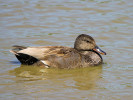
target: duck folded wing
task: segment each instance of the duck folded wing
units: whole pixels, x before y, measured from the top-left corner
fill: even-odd
[[[38,59],[39,60],[41,60],[50,55],[53,55],[62,56],[67,53],[68,53],[69,50],[63,47],[59,46],[54,46],[56,47],[52,46],[45,46],[43,47],[28,47],[25,49],[23,49],[17,52],[17,53],[21,53],[29,55],[34,57]]]
[[[46,62],[44,62],[44,63],[52,67],[59,68],[70,68],[81,67],[81,57],[79,53],[74,49],[73,48],[69,48],[65,47],[66,48],[53,48],[56,50],[52,50],[50,51],[46,54],[45,55],[43,59],[41,60]]]
[[[31,65],[37,63],[39,61],[40,61],[46,65],[54,67],[67,67],[71,64],[72,66],[79,62],[79,59],[76,58],[80,58],[80,56],[75,49],[66,47],[58,46],[53,46],[37,47],[27,47],[23,48],[20,46],[18,46],[10,52],[14,53],[17,58],[22,64]]]

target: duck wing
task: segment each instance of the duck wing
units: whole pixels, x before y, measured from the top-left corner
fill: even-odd
[[[15,48],[10,51],[15,54],[15,55],[22,64],[31,65],[37,63],[39,61],[40,61],[45,65],[48,67],[48,66],[61,67],[59,68],[64,67],[65,67],[65,68],[70,66],[71,64],[71,68],[74,64],[75,65],[79,62],[80,56],[76,50],[72,48],[60,46],[51,46],[35,47],[25,47],[19,46],[15,46],[13,47]]]

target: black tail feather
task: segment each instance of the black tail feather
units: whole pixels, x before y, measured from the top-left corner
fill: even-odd
[[[40,61],[34,57],[31,56],[26,54],[21,53],[17,53],[17,55],[15,55],[17,58],[21,63],[21,64],[26,65],[32,65],[37,62]]]

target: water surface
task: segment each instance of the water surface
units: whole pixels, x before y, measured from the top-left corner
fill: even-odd
[[[133,40],[132,42],[133,34],[133,10],[133,0],[66,0],[16,0],[0,0],[0,63],[0,99],[3,100],[27,99],[48,100],[114,100],[132,100],[133,88],[133,61],[132,63],[133,55]],[[38,46],[57,45],[73,47],[74,39],[80,34],[88,34],[95,38],[96,42],[103,50],[107,52],[107,56],[103,56],[104,61],[104,65],[91,68],[75,69],[71,70],[49,69],[44,69],[31,66],[30,67],[26,66],[20,67],[20,64],[17,60],[13,54],[9,53],[12,45]]]

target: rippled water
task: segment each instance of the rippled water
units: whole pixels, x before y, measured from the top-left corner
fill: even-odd
[[[132,63],[133,55],[133,32],[133,0],[0,0],[0,63],[0,99],[3,100],[25,99],[50,100],[132,100],[133,88],[133,61]],[[59,45],[73,47],[73,43],[76,37],[81,33],[88,34],[94,37],[97,43],[103,50],[107,52],[107,56],[103,56],[104,62],[105,64],[101,66],[89,68],[66,70],[54,69],[49,69],[45,70],[41,68],[24,66],[20,68],[20,64],[14,56],[13,54],[9,53],[11,46],[15,44],[19,45],[32,46]]]

